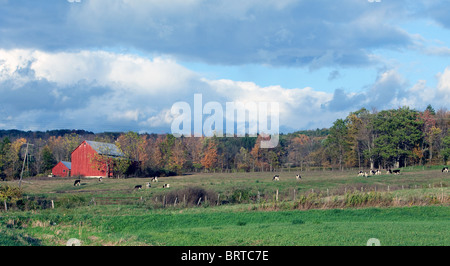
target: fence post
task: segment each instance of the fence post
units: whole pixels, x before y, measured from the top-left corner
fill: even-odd
[[[198,207],[200,203],[202,198],[200,197],[198,201],[197,205]]]
[[[51,204],[53,210],[54,208],[54,200],[51,200]]]
[[[7,203],[5,198],[4,203],[5,212],[7,212],[8,208],[7,210]]]
[[[278,202],[279,191],[277,188],[276,193],[276,202]]]

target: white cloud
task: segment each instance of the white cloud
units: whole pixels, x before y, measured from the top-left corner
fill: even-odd
[[[443,73],[439,73],[438,76],[438,83],[437,88],[440,96],[444,98],[442,99],[447,102],[447,106],[450,101],[450,67],[447,67]]]
[[[298,129],[328,127],[338,118],[345,117],[350,112],[363,107],[383,109],[408,105],[413,108],[422,108],[429,103],[446,106],[450,93],[450,66],[438,76],[438,86],[434,88],[427,86],[427,81],[421,80],[411,87],[400,73],[394,69],[382,72],[372,84],[359,93],[348,93],[339,88],[334,94],[310,87],[289,89],[278,86],[263,87],[253,82],[244,82],[225,79],[212,80],[204,78],[179,64],[173,59],[161,57],[150,59],[142,56],[101,51],[82,51],[70,53],[54,53],[30,50],[0,50],[1,59],[0,66],[0,88],[1,124],[24,129],[37,128],[44,130],[51,128],[77,128],[98,131],[116,130],[155,131],[170,130],[170,124],[174,118],[170,112],[172,105],[180,101],[185,101],[192,105],[195,93],[203,93],[204,103],[211,101],[219,102],[225,110],[226,102],[275,102],[279,104],[280,116],[280,124],[282,128]],[[15,117],[8,120],[4,117]]]

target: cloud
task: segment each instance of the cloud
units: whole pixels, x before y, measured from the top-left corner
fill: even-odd
[[[245,1],[230,0],[213,2],[200,0],[154,1],[104,0],[77,2],[72,4],[64,1],[49,1],[45,3],[23,5],[12,0],[1,6],[0,18],[1,47],[10,48],[16,47],[49,51],[101,49],[123,47],[158,54],[170,54],[180,60],[191,60],[217,64],[263,64],[317,68],[328,66],[365,66],[379,63],[378,58],[372,53],[376,49],[398,49],[412,44],[412,36],[390,21],[401,20],[405,15],[401,8],[404,1],[393,2],[387,1],[380,6],[357,0],[343,0],[337,4],[330,4],[328,0],[306,1],[295,0]]]
[[[450,56],[450,48],[446,47],[439,47],[434,46],[430,47],[424,48],[424,53],[428,55],[439,56]]]
[[[429,103],[445,106],[450,94],[450,67],[437,75],[438,84],[436,88],[428,87],[426,81],[422,80],[411,86],[396,69],[383,70],[371,85],[361,88],[360,92],[346,92],[342,87],[333,93],[326,92],[319,88],[308,87],[289,89],[278,86],[260,86],[253,82],[245,82],[226,79],[208,79],[178,64],[174,59],[161,57],[149,58],[141,56],[100,51],[58,52],[46,52],[38,50],[0,50],[1,59],[0,66],[0,123],[2,128],[15,128],[29,130],[45,130],[59,128],[70,128],[97,131],[132,131],[165,133],[170,131],[170,126],[174,118],[170,112],[172,105],[181,101],[187,102],[193,108],[194,94],[199,93],[203,95],[203,105],[211,101],[218,102],[225,110],[227,102],[262,102],[279,104],[281,128],[293,130],[329,127],[337,118],[341,118],[362,107],[382,109],[408,105],[413,108],[424,108]]]
[[[340,78],[341,75],[339,71],[335,70],[331,72],[330,73],[328,79],[330,81]]]
[[[440,73],[436,76],[438,76],[438,83],[437,88],[439,96],[442,97],[443,101],[447,103],[450,102],[450,67],[447,67],[443,73]]]
[[[450,92],[450,72],[448,67],[445,72],[437,75],[439,84],[437,88],[429,87],[426,80],[419,80],[411,87],[408,81],[394,69],[386,70],[381,72],[373,84],[368,85],[363,91],[357,93],[353,92],[347,92],[343,89],[336,89],[331,100],[322,105],[322,109],[337,112],[349,112],[363,108],[370,109],[374,108],[379,110],[395,108],[406,106],[423,110],[429,104],[445,106]]]
[[[419,11],[417,13],[424,17],[429,17],[433,19],[445,28],[450,29],[450,19],[448,15],[450,11],[450,7],[446,1],[444,1],[422,0],[421,3]]]

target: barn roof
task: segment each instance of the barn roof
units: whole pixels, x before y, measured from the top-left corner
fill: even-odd
[[[61,161],[61,163],[65,165],[70,171],[71,169],[71,162]]]
[[[91,141],[86,141],[98,154],[110,156],[119,157],[123,157],[125,156],[121,150],[115,145],[114,144],[106,143]]]

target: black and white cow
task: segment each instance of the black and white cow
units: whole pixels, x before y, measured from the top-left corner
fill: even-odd
[[[393,170],[393,173],[396,175],[400,175],[400,170]]]
[[[103,181],[103,178],[101,177],[99,177],[98,181],[101,182]]]
[[[296,180],[301,180],[302,179],[301,175],[296,175]]]
[[[133,188],[136,190],[141,190],[142,189],[142,185],[137,185]]]
[[[372,175],[376,175],[376,171],[374,170],[370,170],[370,174]]]
[[[158,182],[158,176],[157,178],[156,176],[152,178],[151,181],[154,182]]]
[[[376,173],[376,175],[381,175],[382,174],[380,170],[377,170]]]
[[[149,182],[146,183],[146,188],[150,188],[151,187],[151,183]]]
[[[386,173],[387,174],[392,174],[393,173],[391,169],[388,169]]]
[[[164,183],[163,188],[170,188],[170,184],[165,184]]]
[[[442,170],[442,173],[448,173],[449,172],[448,167],[444,167]]]
[[[275,175],[272,180],[273,181],[279,181],[279,175]]]
[[[359,171],[358,176],[358,177],[363,176],[364,176],[364,172],[363,171]]]
[[[81,186],[81,180],[75,180],[74,185],[75,186]]]

